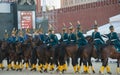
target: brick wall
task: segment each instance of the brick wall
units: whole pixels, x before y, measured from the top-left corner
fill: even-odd
[[[56,25],[56,32],[60,32],[63,26],[63,23],[65,23],[68,28],[69,26],[69,22],[72,22],[75,27],[76,25],[78,20],[80,21],[83,31],[90,30],[94,24],[94,21],[97,20],[99,26],[105,24],[109,22],[109,18],[118,14],[120,14],[120,2],[119,4],[118,0],[105,0],[107,1],[99,2],[91,3],[84,5],[79,5],[77,6],[64,8],[55,10],[56,12],[57,10],[57,18],[56,22],[57,21],[55,25]]]

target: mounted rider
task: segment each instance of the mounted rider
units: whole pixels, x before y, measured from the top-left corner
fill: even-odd
[[[30,34],[30,29],[26,28],[28,29],[25,30],[24,41],[33,36]]]
[[[11,36],[9,38],[9,43],[16,43],[17,40],[16,35],[17,30],[14,28],[13,29],[11,33]]]
[[[109,27],[110,33],[107,35],[112,44],[114,45],[118,52],[120,52],[120,40],[117,34],[114,30],[114,26],[110,25],[112,26]]]
[[[18,33],[18,37],[17,41],[23,43],[24,41],[23,32],[21,28],[20,31]]]
[[[48,34],[49,38],[49,45],[54,46],[58,44],[58,39],[56,35],[54,33],[54,27],[53,29],[52,25],[48,25],[50,26],[48,32],[49,30]]]
[[[77,21],[78,25],[77,23],[76,31],[77,41],[79,47],[83,46],[87,44],[87,41],[84,36],[82,32],[81,33],[81,28],[80,23],[81,22]]]
[[[67,29],[64,23],[62,24],[64,25],[62,29],[61,39],[64,44],[68,44],[69,39],[67,31]]]
[[[9,37],[7,30],[5,29],[4,37],[3,40],[8,41],[8,35]]]
[[[94,31],[92,34],[92,38],[94,39],[94,43],[97,50],[98,58],[99,59],[95,62],[98,62],[100,57],[100,46],[104,44],[105,44],[105,43],[101,36],[100,32],[98,32],[97,20],[96,22],[95,20]]]
[[[41,28],[39,28],[39,39],[44,43],[46,43],[45,38],[46,40],[45,35],[43,32],[43,29]]]
[[[69,43],[71,44],[75,44],[76,42],[76,36],[74,32],[74,28],[71,22],[70,21],[69,33]]]

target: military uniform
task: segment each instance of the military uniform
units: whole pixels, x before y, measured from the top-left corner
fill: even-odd
[[[84,36],[82,32],[80,32],[80,25],[77,25],[77,35],[76,33],[77,37],[77,42],[79,47],[83,46],[87,44],[87,41]]]
[[[104,44],[105,43],[100,34],[98,31],[94,31],[92,34],[92,37],[94,40],[95,45],[98,51],[98,46]],[[94,28],[97,29],[97,25],[96,24]]]
[[[8,38],[10,44],[11,43],[16,43],[17,40],[16,35],[16,30],[14,28],[12,31],[11,37]]]
[[[56,35],[51,33],[49,35],[49,40],[50,40],[49,44],[53,46],[57,44],[58,44],[58,39]]]
[[[23,33],[20,29],[17,41],[23,43],[24,41]]]
[[[30,36],[31,38],[30,30],[28,29],[26,29],[26,34],[24,36],[24,41],[28,39]]]
[[[69,43],[74,43],[72,44],[76,43],[76,36],[73,32],[73,26],[72,26],[68,29],[71,31],[69,35]]]
[[[95,61],[98,62],[99,61],[100,55],[100,49],[101,45],[105,44],[105,43],[100,34],[97,30],[98,30],[97,24],[94,25],[94,30],[96,30],[92,33],[92,37],[94,41],[95,46],[97,51],[98,59]]]
[[[4,39],[2,40],[8,41],[8,35],[7,30],[5,30]]]
[[[66,31],[66,27],[65,26],[62,28],[63,32],[61,35],[61,39],[63,43],[68,44],[69,39],[68,34]]]
[[[111,32],[107,35],[109,38],[109,39],[113,45],[114,45],[118,52],[120,52],[120,41],[116,32]],[[112,27],[114,26],[110,26],[110,29],[114,28]]]
[[[58,44],[58,39],[56,35],[54,33],[54,29],[51,24],[50,27],[48,31],[49,31],[48,35],[49,39],[48,37],[49,41],[49,45],[53,46],[57,44]]]

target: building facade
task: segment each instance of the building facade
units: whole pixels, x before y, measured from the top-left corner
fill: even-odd
[[[0,0],[0,2],[4,2],[11,3],[12,2],[17,3],[21,5],[25,3],[26,1],[28,4],[32,4],[34,2],[36,5],[36,15],[39,15],[41,11],[42,7],[41,9],[41,0]]]
[[[78,5],[70,7],[69,7],[58,9],[51,11],[51,12],[55,11],[56,13],[56,15],[52,16],[53,15],[49,15],[49,17],[53,17],[57,18],[55,19],[53,24],[55,27],[55,31],[57,32],[61,32],[63,25],[64,27],[63,23],[65,23],[68,28],[70,25],[69,23],[71,22],[75,28],[77,24],[77,21],[80,21],[83,32],[85,32],[89,30],[91,30],[92,26],[93,27],[95,19],[97,21],[98,25],[99,26],[103,25],[107,23],[109,23],[109,18],[116,15],[120,14],[120,1],[118,0],[103,0],[105,1],[94,2],[86,4]]]
[[[104,1],[102,0],[61,0],[61,8],[70,7],[72,6],[85,4],[90,3],[101,1]]]

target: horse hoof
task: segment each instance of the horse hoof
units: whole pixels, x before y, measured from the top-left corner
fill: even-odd
[[[95,73],[94,69],[93,72],[94,73]]]
[[[111,72],[107,72],[109,74],[113,74]]]
[[[57,72],[59,72],[59,69],[56,69]]]
[[[5,70],[8,71],[9,71],[9,69]]]
[[[99,73],[99,74],[103,74],[100,70]]]
[[[53,68],[49,71],[54,71],[54,68]]]
[[[3,67],[1,68],[3,71],[5,67]]]
[[[40,70],[39,72],[42,73],[44,73]]]
[[[83,74],[88,74],[88,72],[86,71],[84,71]]]
[[[33,69],[29,70],[31,71],[35,70]]]
[[[47,73],[47,69],[46,69],[43,71]]]

